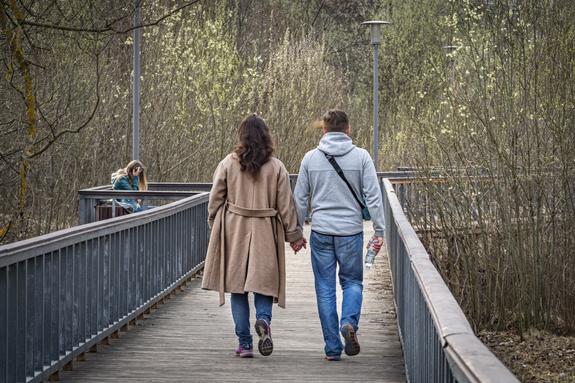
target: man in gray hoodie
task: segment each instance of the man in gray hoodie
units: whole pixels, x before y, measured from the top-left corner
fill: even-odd
[[[311,196],[312,231],[310,238],[311,254],[318,308],[325,344],[324,351],[328,360],[339,360],[343,349],[347,355],[359,354],[360,348],[356,333],[361,313],[363,282],[363,226],[362,209],[343,179],[339,176],[327,157],[333,156],[358,198],[362,198],[370,213],[374,228],[374,245],[378,251],[383,243],[384,221],[381,191],[373,162],[368,152],[355,146],[349,136],[350,130],[349,120],[345,112],[338,110],[329,110],[322,118],[323,135],[317,148],[308,152],[302,161],[294,194],[294,200],[298,215],[299,224],[303,226],[308,207],[308,201]],[[343,292],[342,313],[341,322],[338,318],[336,298],[336,268],[339,264],[339,281]],[[341,344],[340,331],[345,341],[345,347]],[[303,244],[293,249],[298,250]]]

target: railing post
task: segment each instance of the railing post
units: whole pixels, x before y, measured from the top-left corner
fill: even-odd
[[[83,197],[85,196],[80,195],[79,200],[79,224],[82,225],[88,223],[89,205],[89,203],[90,199]]]

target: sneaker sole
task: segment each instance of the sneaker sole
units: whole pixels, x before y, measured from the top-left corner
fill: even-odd
[[[266,327],[263,321],[257,320],[255,326],[256,331],[260,339],[258,345],[258,349],[261,355],[268,356],[272,354],[273,350],[273,343],[271,337],[267,331],[266,332]]]
[[[345,340],[345,345],[344,352],[349,356],[353,356],[359,354],[360,350],[360,346],[356,336],[355,331],[351,325],[345,325],[341,332]]]

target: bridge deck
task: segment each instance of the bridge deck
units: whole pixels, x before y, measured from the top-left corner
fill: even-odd
[[[75,363],[73,371],[67,371],[60,376],[63,381],[72,382],[229,382],[234,381],[267,382],[271,381],[344,382],[348,381],[377,382],[405,382],[404,363],[394,313],[389,269],[386,256],[379,255],[373,270],[365,274],[364,305],[358,336],[363,350],[357,357],[344,357],[340,363],[323,361],[323,340],[316,307],[309,250],[296,255],[287,247],[287,309],[281,309],[274,305],[273,317],[274,351],[270,357],[263,357],[256,353],[255,359],[239,359],[232,354],[236,343],[229,303],[219,308],[217,293],[204,291],[199,288],[200,280],[196,279],[190,287],[162,306],[134,328],[111,342],[111,346],[101,346],[98,353],[89,353],[85,362]],[[371,234],[370,224],[366,228],[366,240]],[[341,302],[341,291],[337,299]],[[309,226],[306,230],[309,239]]]

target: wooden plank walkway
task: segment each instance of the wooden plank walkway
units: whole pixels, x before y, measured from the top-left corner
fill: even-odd
[[[272,325],[274,338],[274,353],[266,358],[256,353],[255,359],[241,359],[234,356],[236,341],[228,298],[225,306],[218,307],[218,294],[199,289],[200,279],[196,279],[186,290],[152,312],[150,316],[119,338],[111,340],[110,346],[99,346],[99,352],[87,354],[86,362],[75,362],[74,371],[64,371],[60,377],[65,382],[245,382],[295,381],[316,382],[405,382],[404,363],[395,318],[388,263],[384,253],[377,256],[373,270],[366,272],[364,284],[364,304],[358,335],[362,351],[357,357],[345,357],[339,362],[323,361],[323,340],[316,305],[309,250],[294,255],[288,245],[286,252],[287,264],[287,309],[281,309],[274,305]],[[366,225],[366,240],[372,235],[371,225]],[[309,239],[309,226],[305,231]],[[341,303],[341,290],[337,300]],[[254,342],[258,341],[254,331]]]

